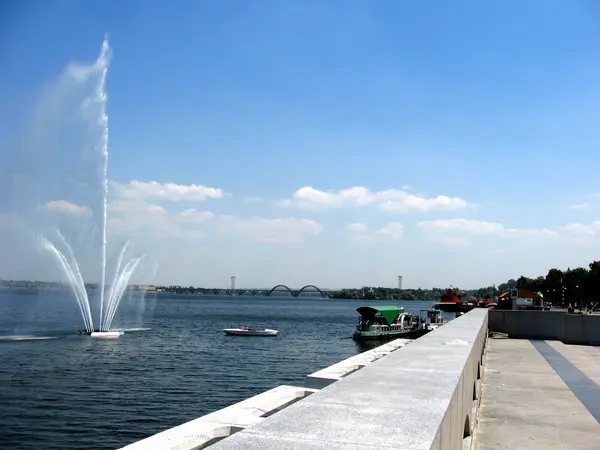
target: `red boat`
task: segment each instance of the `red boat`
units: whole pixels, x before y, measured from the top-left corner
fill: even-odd
[[[467,312],[476,307],[477,303],[476,301],[463,301],[460,296],[456,294],[453,288],[449,288],[444,295],[440,298],[440,302],[439,302],[434,305],[434,309],[440,310],[446,312]]]

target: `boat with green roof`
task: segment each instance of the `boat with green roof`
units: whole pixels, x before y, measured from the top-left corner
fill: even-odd
[[[353,340],[365,340],[407,338],[412,339],[417,338],[430,331],[426,325],[424,320],[418,315],[414,315],[406,312],[402,306],[387,306],[365,306],[357,308],[359,315],[359,322],[353,335]]]

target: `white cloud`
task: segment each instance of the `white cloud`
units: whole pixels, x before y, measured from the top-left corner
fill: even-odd
[[[397,222],[391,222],[384,227],[377,231],[377,234],[393,240],[397,240],[402,238],[404,233],[404,224]]]
[[[472,234],[476,234],[480,235],[498,233],[504,230],[504,225],[497,223],[460,218],[458,219],[450,219],[427,221],[423,221],[419,222],[418,226],[427,231],[463,231]]]
[[[589,237],[594,236],[600,233],[600,221],[596,221],[586,225],[579,223],[570,223],[561,228],[562,230],[575,236],[584,237]]]
[[[579,210],[587,209],[591,209],[595,208],[595,206],[591,204],[587,203],[580,203],[578,204],[574,204],[570,206],[570,209]]]
[[[150,236],[158,238],[173,238],[194,239],[207,234],[224,233],[261,242],[300,242],[306,237],[319,235],[323,228],[314,221],[309,219],[281,218],[268,219],[260,218],[243,218],[231,215],[219,215],[207,210],[190,209],[176,211],[148,200],[153,199],[158,202],[204,201],[208,198],[220,198],[225,195],[222,190],[198,185],[180,185],[172,183],[134,181],[126,184],[111,182],[112,198],[109,204],[109,217],[108,224],[110,233],[129,236]],[[43,209],[70,214],[80,214],[90,209],[61,200],[45,204]],[[261,201],[257,198],[249,198],[248,201]]]
[[[54,201],[50,201],[43,205],[42,209],[48,212],[52,212],[61,214],[72,215],[83,215],[87,214],[91,212],[90,208],[84,206],[80,206],[65,200],[56,200]]]
[[[384,202],[379,206],[382,210],[394,212],[406,212],[409,210],[413,210],[423,212],[442,210],[447,211],[464,209],[469,205],[466,201],[457,197],[450,197],[442,195],[432,198],[428,198],[412,195],[407,195],[403,198],[399,198],[395,200],[389,200]]]
[[[428,221],[422,221],[418,223],[419,227],[434,239],[449,244],[465,244],[469,242],[471,237],[493,236],[512,239],[535,240],[552,240],[560,237],[560,232],[544,228],[525,228],[521,229],[509,228],[500,223],[460,218],[458,219],[452,219]]]
[[[167,211],[164,207],[140,200],[128,201],[122,199],[109,203],[109,229],[112,233],[126,235],[149,235],[157,237],[196,238],[201,235],[202,229],[193,226],[201,224],[215,217],[214,213],[210,211],[202,211],[194,209],[189,209],[179,213]]]
[[[111,187],[118,197],[131,200],[153,200],[177,202],[184,201],[203,201],[209,198],[218,199],[225,196],[223,190],[196,184],[184,185],[173,183],[161,183],[154,181],[147,182],[143,181],[134,180],[127,184],[123,184],[116,182],[111,182]]]
[[[201,225],[215,217],[213,211],[203,211],[191,208],[180,212],[169,211],[163,206],[152,203],[147,200],[168,202],[203,201],[209,198],[221,198],[226,194],[220,189],[198,185],[184,185],[172,183],[160,183],[153,181],[147,182],[134,180],[126,184],[110,182],[112,193],[117,197],[109,202],[109,228],[111,232],[118,234],[144,234],[159,237],[196,238],[204,234],[205,230]]]
[[[404,224],[397,222],[389,222],[386,226],[379,229],[374,232],[370,233],[367,232],[368,228],[366,224],[358,222],[360,223],[351,223],[346,226],[346,231],[347,229],[350,239],[367,242],[372,242],[384,240],[397,240],[402,238],[404,233]]]
[[[306,236],[315,236],[321,233],[322,227],[313,220],[306,219],[284,218],[269,219],[259,218],[252,218],[246,219],[229,215],[218,216],[218,230],[223,233],[231,234],[247,238],[261,242],[300,242]]]
[[[133,201],[121,200],[116,200],[109,203],[108,208],[112,212],[131,215],[146,214],[166,215],[167,211],[164,207],[143,201],[137,200]]]
[[[182,220],[187,221],[193,222],[200,223],[213,219],[216,215],[211,211],[201,211],[194,209],[188,209],[179,214],[179,216]]]
[[[598,199],[600,199],[600,194],[596,193],[588,194],[588,200],[584,201],[574,204],[570,205],[569,208],[575,210],[583,210],[594,209],[598,208]]]
[[[347,230],[351,232],[358,233],[365,233],[367,230],[367,225],[364,223],[351,223],[346,226]]]
[[[465,219],[458,219],[425,221],[419,222],[418,226],[436,240],[450,244],[462,244],[469,243],[471,238],[478,236],[493,236],[503,238],[524,240],[524,242],[534,240],[546,242],[551,241],[574,242],[589,242],[590,238],[600,236],[600,220],[588,224],[576,223],[570,223],[557,229],[541,228],[509,228],[500,223]]]
[[[166,209],[158,205],[138,200],[133,201],[117,200],[109,204],[109,231],[116,234],[127,235],[134,235],[147,234],[156,236],[171,237],[179,237],[183,234],[181,227],[177,221],[177,217],[168,213]]]
[[[447,245],[465,245],[470,243],[469,239],[465,237],[453,236],[435,236],[435,240],[443,243]]]
[[[375,192],[371,191],[365,187],[359,186],[332,192],[318,190],[310,186],[306,186],[297,190],[290,199],[277,202],[281,206],[296,207],[302,209],[313,210],[339,208],[354,208],[377,204],[383,211],[398,212],[406,212],[411,210],[423,212],[438,210],[456,210],[465,209],[469,204],[461,198],[442,195],[431,198],[410,194],[404,190],[397,190],[393,189]]]

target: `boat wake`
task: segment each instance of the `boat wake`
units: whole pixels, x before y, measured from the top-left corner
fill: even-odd
[[[124,332],[128,333],[133,332],[138,332],[149,331],[152,329],[150,328],[119,328],[111,330],[114,331]]]
[[[6,342],[27,341],[50,340],[58,339],[58,336],[43,336],[23,335],[16,335],[12,336],[0,336],[0,342]]]

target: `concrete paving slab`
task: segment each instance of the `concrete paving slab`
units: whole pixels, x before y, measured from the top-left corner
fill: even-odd
[[[310,441],[314,441],[357,444],[364,448],[389,447],[408,449],[421,449],[429,448],[438,430],[441,418],[448,407],[432,400],[422,407],[420,415],[415,415],[414,406],[402,403],[394,407],[378,406],[374,403],[369,405],[357,405],[311,402],[302,401],[294,405],[293,409],[284,410],[270,418],[267,426],[246,429],[243,433],[247,435],[255,433],[275,438],[284,437],[294,440],[304,439]],[[407,391],[406,398],[411,398]]]
[[[586,346],[586,351],[591,355],[595,357],[600,358],[600,346]]]
[[[577,367],[581,371],[597,384],[600,385],[600,354],[593,350],[597,347],[565,344],[559,341],[547,341],[548,344],[564,356],[569,361]]]
[[[481,450],[578,449],[600,449],[600,425],[553,368],[528,340],[498,339],[489,339],[484,367],[482,398],[474,440],[475,449]]]
[[[555,349],[548,343],[544,341],[532,341],[532,344],[561,378],[572,392],[598,422],[600,423],[600,387],[576,366]]]
[[[481,419],[481,426],[488,428],[485,445],[480,442],[476,442],[476,449],[481,450],[493,450],[520,449],[561,450],[564,448],[559,440],[558,430],[554,426],[548,425],[534,425],[529,423],[507,422],[502,420],[488,419]]]
[[[257,435],[243,434],[242,432],[229,437],[224,441],[218,442],[207,448],[211,450],[247,450],[248,448],[266,450],[365,450],[365,446],[346,442],[317,441],[304,439],[295,439],[287,437],[270,437]],[[369,446],[368,449],[381,450],[393,449],[396,450],[410,450],[399,447],[393,443],[388,446]]]

